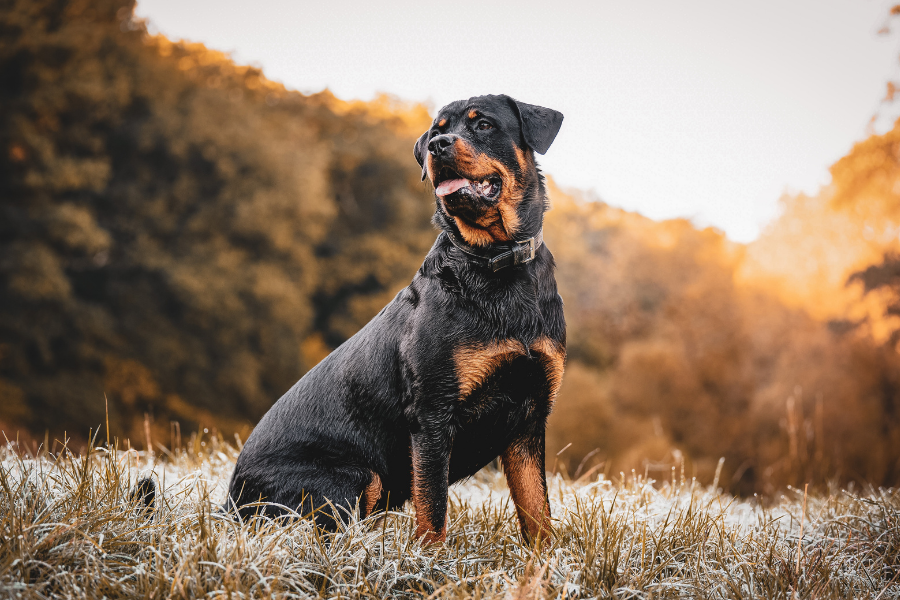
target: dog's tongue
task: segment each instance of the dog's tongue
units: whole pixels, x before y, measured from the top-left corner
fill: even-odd
[[[470,181],[466,179],[461,178],[459,179],[447,180],[439,184],[435,191],[436,195],[442,197],[453,193],[462,188],[470,185]]]

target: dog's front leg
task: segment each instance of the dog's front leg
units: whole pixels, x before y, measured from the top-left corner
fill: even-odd
[[[448,492],[449,463],[453,437],[446,427],[423,427],[411,436],[412,470],[412,497],[416,512],[416,537],[423,537],[426,544],[444,541],[446,536],[446,524]]]
[[[536,432],[511,444],[503,453],[501,458],[511,495],[516,508],[521,530],[526,541],[533,544],[546,541],[551,535],[550,510],[547,492],[544,449],[545,442],[543,427],[540,432]]]

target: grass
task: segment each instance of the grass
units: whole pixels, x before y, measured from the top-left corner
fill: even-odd
[[[573,481],[557,476],[550,479],[555,535],[540,554],[522,543],[502,473],[486,469],[466,483],[452,487],[447,544],[425,548],[415,539],[412,509],[361,519],[348,514],[345,528],[332,536],[321,535],[306,518],[277,523],[261,519],[240,522],[218,512],[238,449],[220,439],[200,436],[179,451],[153,454],[96,447],[81,455],[24,454],[11,444],[0,450],[0,596],[14,598],[200,598],[313,598],[471,598],[900,598],[900,492],[894,490],[840,491],[808,495],[794,489],[766,504],[739,499],[679,478],[660,483],[637,477]],[[128,494],[138,479],[152,473],[165,491],[150,519]]]

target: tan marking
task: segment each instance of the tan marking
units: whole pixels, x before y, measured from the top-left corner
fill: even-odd
[[[453,217],[462,236],[467,243],[476,246],[486,246],[499,240],[508,240],[509,238],[503,225],[500,215],[495,211],[491,211],[477,224],[471,224],[458,217]],[[430,153],[426,156],[425,165],[426,173],[433,186],[435,169],[433,163],[434,157]],[[440,198],[444,212],[449,215],[444,199]]]
[[[462,219],[458,217],[453,217],[463,238],[467,243],[473,246],[488,246],[495,242],[495,237],[487,230],[483,228],[472,226]]]
[[[512,240],[519,228],[520,222],[517,209],[524,196],[524,186],[503,163],[483,153],[475,153],[470,146],[457,138],[454,142],[456,159],[454,166],[455,170],[472,181],[480,181],[494,174],[498,175],[502,182],[502,190],[495,207],[489,209],[474,223],[465,221],[458,217],[453,217],[464,240],[473,246],[483,246]],[[531,154],[515,147],[516,157],[522,173],[533,167]],[[425,162],[426,173],[433,186],[435,170],[433,164],[433,157],[429,152]],[[450,214],[441,198],[444,213]]]
[[[468,114],[468,118],[473,119],[477,117],[479,115],[478,114],[477,110],[472,109]]]
[[[482,246],[498,242],[506,242],[512,239],[519,227],[519,220],[516,208],[522,200],[524,193],[522,186],[513,173],[501,162],[483,153],[475,153],[469,145],[459,139],[455,140],[456,170],[462,174],[467,174],[471,181],[480,181],[494,174],[498,175],[502,182],[502,190],[496,206],[488,211],[475,223],[466,223],[468,231],[460,231],[468,243]],[[487,233],[475,233],[479,229]]]
[[[504,189],[498,203],[498,208],[505,228],[508,234],[508,240],[512,238],[518,230],[520,224],[517,209],[523,198],[524,192],[521,183],[510,174],[509,176],[513,181],[512,185],[505,185],[506,179],[504,175]],[[516,146],[514,149],[521,174],[526,172],[533,167],[533,155],[524,151]]]
[[[463,400],[500,366],[509,362],[515,358],[526,354],[524,345],[516,340],[506,340],[485,345],[464,346],[457,349],[454,353],[454,357],[460,392],[459,399]]]
[[[416,515],[416,537],[424,538],[423,543],[431,544],[445,541],[447,529],[447,520],[445,515],[444,521],[439,531],[431,517],[431,504],[424,490],[421,480],[421,458],[414,443],[411,447],[412,461],[412,497]]]
[[[519,227],[519,219],[517,211],[517,206],[521,198],[518,199],[515,204],[505,201],[502,197],[497,206],[503,225],[504,237],[499,241],[506,241],[510,240]]]
[[[438,123],[438,126],[441,127],[445,126],[447,122],[447,119],[443,118],[445,119],[441,119]]]
[[[514,143],[514,148],[520,170],[524,172],[530,168],[533,164],[533,154],[524,151],[516,145]]]
[[[546,541],[551,535],[550,509],[544,484],[543,465],[538,465],[534,458],[515,446],[511,446],[503,452],[501,458],[511,496],[515,504],[522,533],[526,540],[531,543]]]
[[[536,354],[538,354],[543,365],[547,376],[550,389],[550,393],[549,400],[551,404],[554,402],[561,385],[565,366],[566,354],[565,347],[546,336],[542,336],[531,344],[530,350]]]
[[[364,488],[361,501],[364,511],[362,516],[365,517],[371,514],[377,502],[380,498],[382,493],[382,483],[379,476],[376,473],[372,472],[372,478],[369,484]]]
[[[425,161],[424,165],[426,170],[426,174],[428,179],[434,187],[433,168],[433,156],[430,152],[426,152]]]

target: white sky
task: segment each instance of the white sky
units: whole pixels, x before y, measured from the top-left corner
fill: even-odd
[[[400,0],[331,2],[291,0],[140,0],[137,12],[167,37],[193,40],[232,54],[235,61],[260,65],[268,77],[307,94],[327,87],[343,99],[369,99],[381,91],[438,108],[453,100],[486,93],[506,93],[520,100],[557,109],[566,115],[561,133],[540,164],[561,185],[593,190],[606,202],[656,218],[689,217],[700,226],[715,225],[737,241],[751,241],[777,212],[777,200],[784,191],[814,192],[830,179],[826,168],[866,135],[869,119],[878,109],[888,79],[897,75],[899,49],[894,36],[878,36],[892,2],[883,0],[731,0],[465,1]]]

